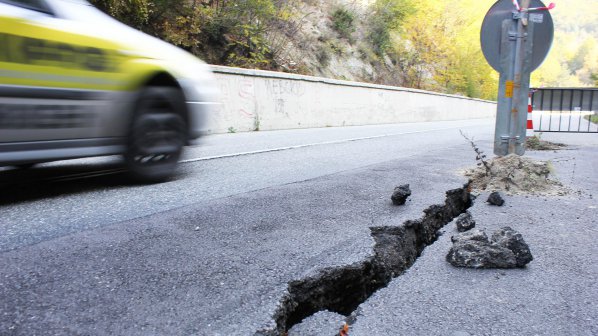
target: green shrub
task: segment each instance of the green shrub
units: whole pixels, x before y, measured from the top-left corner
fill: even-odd
[[[91,3],[100,9],[121,21],[129,25],[138,29],[141,29],[147,25],[152,9],[153,4],[151,0],[90,0]]]
[[[90,0],[94,5],[119,20],[141,30],[171,43],[199,56],[210,63],[246,67],[270,68],[274,66],[277,49],[273,49],[270,44],[269,35],[286,22],[292,20],[292,15],[286,2],[277,0],[206,0],[200,1],[178,0]]]
[[[341,45],[333,41],[329,41],[327,44],[328,47],[330,51],[339,56],[342,56],[346,52],[345,48]]]
[[[323,67],[327,67],[329,65],[331,56],[330,55],[329,50],[326,45],[323,45],[319,50],[317,54],[317,58],[319,62]]]
[[[391,47],[391,32],[399,29],[403,21],[409,14],[414,12],[413,6],[414,2],[413,0],[376,0],[373,6],[374,9],[369,18],[369,27],[368,38],[376,53],[381,56]]]
[[[597,123],[598,125],[598,115],[596,114],[592,115],[588,115],[584,116],[585,119],[591,121],[593,123]]]
[[[343,7],[339,7],[333,12],[332,17],[332,26],[339,34],[343,38],[351,39],[351,35],[355,30],[355,17],[354,13]]]

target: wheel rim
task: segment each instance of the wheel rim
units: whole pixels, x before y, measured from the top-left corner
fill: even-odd
[[[129,161],[135,168],[144,170],[155,169],[158,174],[160,168],[169,169],[176,164],[184,145],[185,137],[185,129],[184,122],[180,116],[176,114],[175,109],[171,102],[167,99],[161,99],[157,96],[152,99],[145,99],[141,104],[138,111],[139,113],[132,126],[130,141]]]
[[[183,146],[183,127],[182,122],[178,116],[171,114],[147,114],[140,117],[134,129],[133,143],[134,153],[133,158],[135,162],[145,165],[171,161],[177,158]]]

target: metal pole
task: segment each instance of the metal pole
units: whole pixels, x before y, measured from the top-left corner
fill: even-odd
[[[563,106],[564,94],[564,89],[561,89],[560,91],[559,110],[559,126],[558,131],[561,131],[562,121]]]
[[[529,6],[530,0],[523,0],[521,6],[514,7],[511,18],[503,21],[502,27],[500,61],[501,66],[499,86],[499,93],[497,111],[497,120],[495,134],[495,141],[494,154],[501,156],[512,154],[524,155],[525,151],[525,139],[527,120],[527,102],[529,87],[529,78],[531,63],[533,40],[531,36],[533,32],[532,26],[528,27],[528,14],[526,10]]]
[[[517,31],[515,51],[515,57],[513,71],[513,95],[509,128],[509,135],[508,154],[523,154],[524,150],[523,145],[523,139],[520,139],[521,129],[519,113],[520,113],[521,100],[521,90],[526,88],[522,88],[522,73],[525,54],[523,43],[526,37],[527,25],[528,24],[525,10],[529,7],[530,0],[522,0],[520,6],[522,10],[519,13],[520,15],[517,21]]]
[[[550,107],[549,122],[549,126],[548,131],[551,131],[552,113],[553,113],[554,103],[554,90],[551,89],[549,92],[550,92],[550,97],[551,95],[550,102]]]
[[[582,131],[581,130],[581,122],[583,118],[583,114],[584,96],[584,90],[580,90],[580,109],[578,117],[578,132]]]
[[[543,115],[545,111],[544,106],[544,95],[545,91],[544,90],[540,90],[541,94],[540,103],[540,108],[541,114],[540,112],[539,128],[540,132],[542,129],[542,123]]]
[[[590,95],[591,93],[589,107],[589,111],[596,111],[593,108],[594,94],[591,90]],[[590,131],[590,127],[592,123],[591,120],[592,115],[590,115],[590,119],[588,121],[588,132]],[[598,92],[597,90],[596,92]]]
[[[514,42],[516,38],[516,32],[513,26],[516,24],[514,16],[503,21],[501,26],[500,69],[499,89],[495,130],[495,136],[494,153],[499,156],[503,156],[508,154],[511,118],[510,111],[512,110],[513,96],[513,76]]]

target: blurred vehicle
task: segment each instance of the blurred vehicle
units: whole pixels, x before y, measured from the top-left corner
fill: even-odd
[[[216,87],[211,73],[206,65],[194,56],[169,44],[124,25],[82,0],[0,0],[0,166],[27,166],[41,162],[95,156],[121,154],[128,170],[135,179],[150,182],[164,180],[174,171],[184,145],[204,133],[206,115],[216,101]]]

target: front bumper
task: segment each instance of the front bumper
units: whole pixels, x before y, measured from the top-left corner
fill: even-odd
[[[209,116],[218,104],[213,102],[192,102],[188,101],[186,103],[189,119],[189,140],[197,139],[199,137],[210,133]]]

